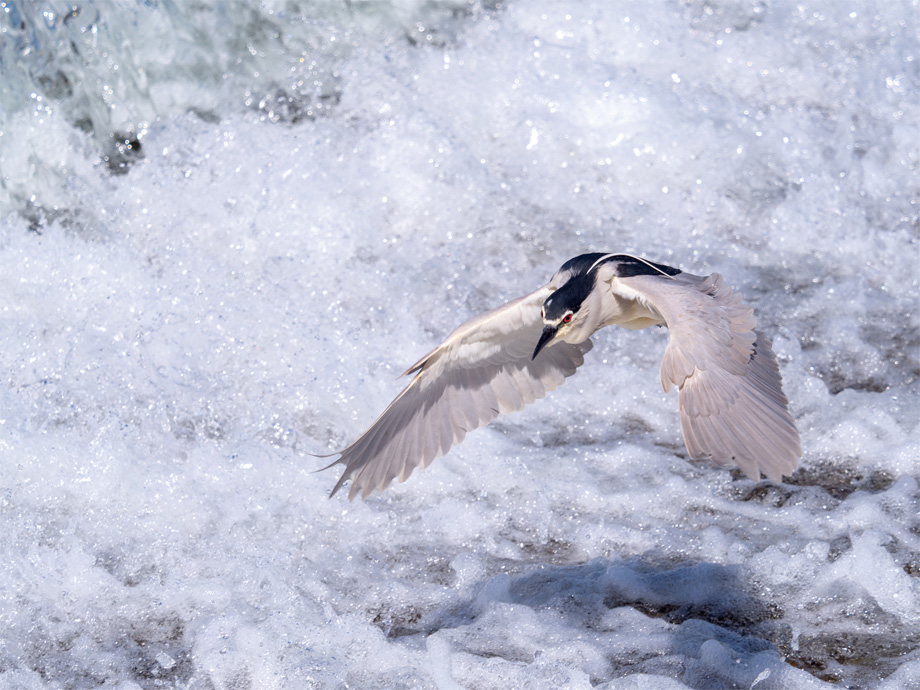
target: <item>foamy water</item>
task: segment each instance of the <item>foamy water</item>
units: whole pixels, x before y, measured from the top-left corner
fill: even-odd
[[[920,685],[920,221],[918,3],[585,3],[540,1],[508,3],[179,3],[48,5],[0,4],[0,356],[0,688],[757,688],[911,688]],[[443,459],[367,502],[325,498],[339,475],[310,454],[340,449],[364,430],[404,384],[395,377],[467,317],[537,288],[566,260],[585,251],[629,251],[700,274],[717,271],[744,294],[773,342],[805,450],[800,469],[783,484],[759,483],[685,456],[675,396],[662,393],[657,377],[667,332],[603,330],[579,373],[544,401],[475,433]]]

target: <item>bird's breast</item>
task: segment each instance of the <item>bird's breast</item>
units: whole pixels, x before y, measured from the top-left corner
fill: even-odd
[[[627,285],[620,279],[613,277],[610,281],[610,289],[603,296],[602,303],[603,313],[601,327],[616,325],[630,329],[640,329],[662,324],[664,320],[659,312],[651,306],[643,294]]]

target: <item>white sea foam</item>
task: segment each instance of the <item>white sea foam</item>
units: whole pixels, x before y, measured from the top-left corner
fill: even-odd
[[[747,0],[666,5],[619,3],[266,3],[143,3],[126,14],[119,3],[88,3],[67,23],[69,5],[3,4],[0,118],[0,450],[0,688],[719,688],[916,687],[920,679],[920,524],[918,302],[918,51],[916,2],[790,5]],[[581,372],[546,400],[475,433],[432,467],[366,502],[325,498],[339,474],[308,454],[333,451],[358,435],[400,389],[395,377],[465,318],[539,286],[571,255],[608,250],[639,254],[701,274],[717,270],[743,292],[772,338],[805,451],[801,469],[785,484],[758,483],[685,456],[674,396],[661,393],[657,369],[667,332],[602,331]]]

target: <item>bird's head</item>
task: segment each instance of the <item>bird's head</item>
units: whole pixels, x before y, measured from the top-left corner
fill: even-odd
[[[575,276],[546,299],[541,312],[544,328],[531,359],[535,359],[539,352],[556,341],[583,342],[590,334],[583,334],[583,326],[587,318],[588,309],[585,308],[585,303],[594,286],[593,276]]]

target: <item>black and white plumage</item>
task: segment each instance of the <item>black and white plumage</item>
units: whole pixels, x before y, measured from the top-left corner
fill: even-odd
[[[592,346],[590,338],[598,329],[615,324],[634,330],[664,324],[671,333],[660,368],[663,390],[678,387],[683,438],[691,458],[708,456],[721,465],[735,464],[756,481],[762,473],[776,482],[793,471],[801,454],[798,432],[788,410],[776,359],[769,340],[757,331],[752,309],[715,274],[703,277],[629,255],[594,253],[572,258],[557,271],[548,284],[530,294],[467,321],[405,372],[415,377],[364,434],[345,449],[331,466],[342,463],[346,467],[331,494],[352,478],[349,497],[385,489],[395,477],[404,481],[416,467],[425,467],[465,438],[466,433],[485,425],[500,414],[521,410],[557,387],[581,365]]]

